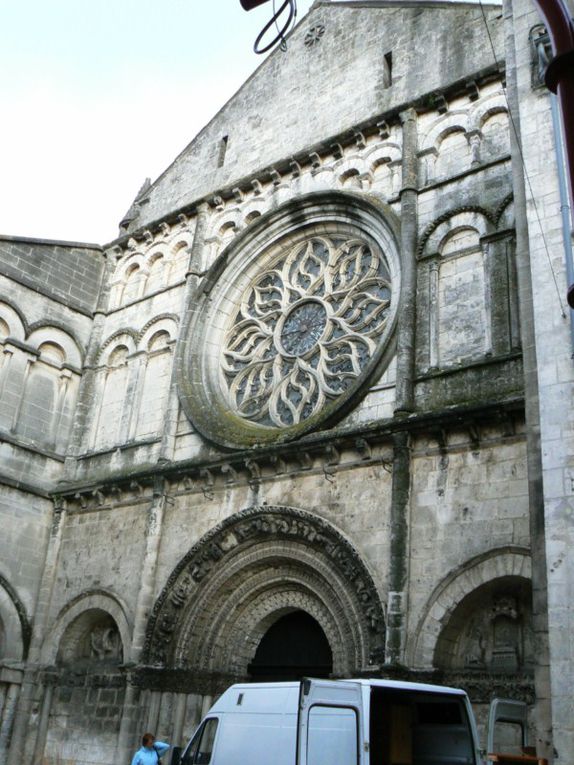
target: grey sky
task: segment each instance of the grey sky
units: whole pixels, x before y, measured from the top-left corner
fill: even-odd
[[[0,233],[104,243],[116,236],[118,223],[147,175],[155,179],[263,60],[251,51],[256,35],[271,15],[271,3],[246,13],[237,0],[15,0],[0,0],[0,90],[2,94],[3,122],[0,146]],[[299,19],[307,12],[312,0],[298,0]]]

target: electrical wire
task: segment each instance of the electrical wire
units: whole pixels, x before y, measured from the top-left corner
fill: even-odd
[[[276,8],[276,0],[273,0],[273,16],[257,37],[253,48],[255,53],[260,55],[266,52],[272,48],[279,42],[282,50],[286,52],[287,48],[285,36],[294,24],[297,16],[297,9],[296,0],[285,0],[277,11]],[[276,36],[267,44],[262,47],[262,40],[274,24],[277,31]],[[287,18],[281,29],[279,26],[279,19],[286,9],[288,9]]]
[[[508,111],[509,119],[513,132],[515,136],[520,160],[535,212],[543,242],[546,255],[552,275],[560,307],[562,317],[566,319],[566,313],[559,289],[555,272],[551,260],[548,245],[541,218],[524,157],[521,140],[510,105],[505,84],[503,83],[502,88]],[[482,16],[489,41],[494,61],[499,72],[501,71],[493,40],[491,35],[482,0],[479,0]]]

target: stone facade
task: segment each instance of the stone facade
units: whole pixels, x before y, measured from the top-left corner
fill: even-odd
[[[524,197],[524,173],[509,120],[509,103],[518,93],[527,166],[546,191],[541,225],[553,244],[554,270],[563,281],[555,167],[538,149],[536,134],[550,119],[549,98],[535,79],[534,13],[519,1],[518,9],[430,3],[341,6],[318,0],[290,37],[287,52],[277,50],[154,184],[142,190],[122,222],[119,238],[108,247],[0,238],[2,553],[0,564],[0,750],[10,763],[124,763],[145,727],[181,746],[217,694],[233,681],[252,677],[261,641],[284,616],[304,612],[316,622],[330,650],[332,676],[390,676],[446,682],[468,688],[482,728],[489,700],[498,694],[526,700],[532,711],[532,730],[540,753],[567,763],[572,734],[567,678],[572,678],[572,657],[564,629],[570,584],[568,414],[560,405],[571,391],[570,349],[563,320],[547,308],[554,300],[541,234]]]

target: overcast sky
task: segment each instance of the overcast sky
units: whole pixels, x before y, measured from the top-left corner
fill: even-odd
[[[229,98],[263,59],[252,52],[253,41],[271,15],[271,3],[245,13],[237,0],[0,0],[0,92],[2,96],[2,124],[0,128],[0,234],[107,243],[117,235],[117,226],[147,175],[154,180]],[[306,13],[313,0],[298,0],[298,20]]]

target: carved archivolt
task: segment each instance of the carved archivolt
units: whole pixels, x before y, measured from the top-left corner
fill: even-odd
[[[199,668],[244,675],[264,633],[275,620],[287,612],[300,609],[312,615],[322,627],[333,650],[334,672],[343,674],[365,668],[373,655],[379,658],[384,640],[384,619],[382,606],[372,578],[357,552],[343,536],[326,521],[303,511],[284,507],[264,506],[247,510],[228,519],[210,532],[184,557],[169,579],[154,608],[147,632],[143,662],[152,665]]]
[[[267,215],[234,241],[208,276],[194,316],[185,332],[178,365],[180,393],[185,410],[202,434],[225,446],[235,447],[293,438],[314,428],[343,407],[360,390],[366,393],[365,382],[390,359],[389,351],[400,295],[400,270],[395,236],[389,225],[390,214],[356,198],[330,194],[301,200],[295,209],[288,205],[283,211]]]

